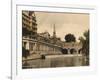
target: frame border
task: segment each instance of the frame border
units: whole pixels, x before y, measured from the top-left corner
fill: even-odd
[[[26,5],[22,4],[16,4],[16,26],[15,29],[16,27],[16,44],[15,42],[16,46],[16,55],[15,53],[16,57],[16,68],[15,73],[16,71],[16,77],[18,74],[18,53],[17,55],[18,51],[18,47],[17,49],[18,45],[18,28],[17,30],[18,26],[17,28],[18,23],[17,25],[18,21],[17,23],[18,19],[17,16],[18,12],[17,9],[18,11],[17,7],[20,6],[27,6],[40,7],[46,7],[50,8],[48,7],[53,8],[62,8],[75,9],[81,9],[85,10],[83,9],[88,10],[96,10],[95,7],[88,8],[84,8],[83,6],[83,8],[79,7],[73,7],[75,6],[70,7],[56,6],[50,5],[52,6],[46,6],[36,5],[32,4],[34,5],[28,5],[24,4]],[[13,5],[12,5],[11,6],[11,79],[13,80],[13,68],[12,70],[13,66],[13,57],[12,59],[13,55],[12,56],[13,52],[12,49],[13,45],[12,40],[13,42],[13,35],[12,37],[13,31],[12,33],[13,28],[12,30],[13,24],[12,25],[13,19],[12,15],[14,15],[15,15],[15,14],[13,14],[13,7],[12,9]],[[11,5],[12,3],[11,1]]]

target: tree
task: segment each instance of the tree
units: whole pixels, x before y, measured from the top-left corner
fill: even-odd
[[[66,34],[65,38],[66,42],[76,42],[76,39],[74,35],[69,33],[70,34]]]
[[[83,43],[84,43],[84,38],[83,37],[79,37],[80,42]]]
[[[83,33],[84,37],[85,38],[81,37],[79,39],[83,46],[82,47],[82,52],[86,54],[84,55],[87,55],[88,57],[89,53],[89,31],[90,30],[86,31]]]
[[[87,60],[86,63],[88,66],[89,64],[89,31],[90,30],[86,31],[83,33],[84,37],[85,38],[81,37],[79,39],[82,44],[82,53],[84,53],[84,55],[85,55]]]
[[[85,32],[84,33],[85,38],[83,46],[84,52],[87,54],[85,55],[89,55],[89,30]]]

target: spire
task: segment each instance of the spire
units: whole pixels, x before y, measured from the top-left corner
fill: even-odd
[[[55,38],[56,37],[56,33],[55,24],[53,26],[53,37]]]

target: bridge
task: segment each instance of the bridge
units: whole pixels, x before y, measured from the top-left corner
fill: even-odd
[[[62,54],[63,50],[64,52],[64,54],[81,54],[82,44],[78,43],[79,42],[71,43],[62,42],[62,45],[53,44],[48,42],[45,42],[41,40],[34,39],[32,38],[33,39],[26,37],[24,37],[23,40],[23,46],[30,51],[31,54],[35,53],[42,54],[56,54],[54,55],[58,54]]]

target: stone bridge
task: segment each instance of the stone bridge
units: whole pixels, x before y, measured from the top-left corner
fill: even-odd
[[[35,53],[44,54],[63,54],[61,53],[66,54],[75,54],[73,53],[77,54],[75,53],[80,54],[81,52],[82,44],[78,43],[79,42],[74,42],[70,43],[62,42],[62,45],[61,46],[54,44],[49,43],[41,41],[40,41],[33,39],[24,38],[22,42],[23,42],[23,46],[30,51],[31,54]]]

